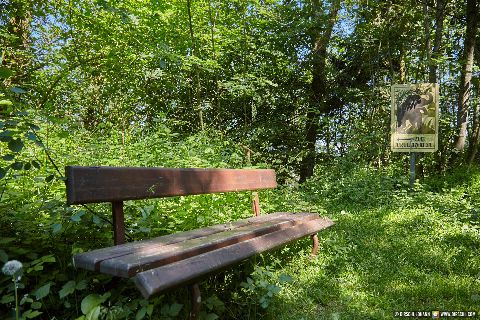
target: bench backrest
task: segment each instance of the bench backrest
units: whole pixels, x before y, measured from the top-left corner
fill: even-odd
[[[274,170],[264,169],[191,169],[118,167],[94,167],[66,166],[66,174],[67,204],[80,204],[102,202],[112,202],[112,209],[114,240],[115,245],[125,243],[125,229],[124,222],[123,201],[128,200],[211,193],[275,188],[277,184]],[[255,215],[261,214],[257,194],[253,198],[252,207]]]
[[[262,189],[275,188],[277,184],[274,170],[266,169],[191,169],[121,167],[94,167],[66,166],[67,204],[77,204],[101,202],[114,202],[128,200],[211,193]]]

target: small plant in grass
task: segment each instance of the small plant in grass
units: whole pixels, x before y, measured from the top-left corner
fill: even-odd
[[[247,282],[242,282],[241,285],[252,297],[265,310],[269,305],[274,296],[280,292],[283,284],[290,282],[293,280],[291,276],[286,274],[281,274],[278,278],[273,271],[273,267],[268,266],[264,268],[256,266],[254,270],[250,277],[247,278]]]

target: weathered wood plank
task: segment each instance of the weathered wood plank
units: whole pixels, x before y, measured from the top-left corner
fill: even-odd
[[[114,201],[116,202],[112,202],[112,211],[114,234],[114,243],[115,245],[119,245],[125,243],[125,227],[124,220],[123,201]]]
[[[100,264],[102,261],[131,254],[135,251],[141,250],[142,248],[154,245],[167,245],[177,243],[191,239],[202,237],[248,225],[257,225],[264,222],[282,219],[283,217],[292,215],[292,213],[279,212],[266,215],[244,219],[228,223],[216,225],[194,230],[167,235],[146,240],[138,241],[124,244],[113,247],[102,248],[75,255],[73,261],[75,267],[95,271],[100,271]],[[310,213],[295,213],[295,216],[299,219],[304,216],[310,215]]]
[[[67,204],[74,204],[100,202],[109,202],[140,199],[211,193],[274,188],[277,186],[274,170],[264,169],[200,169],[188,168],[184,169],[172,168],[110,167],[92,167],[66,166],[67,186]]]
[[[192,257],[203,253],[221,248],[257,237],[273,232],[285,229],[304,222],[318,218],[318,214],[311,214],[306,216],[292,215],[281,217],[282,218],[255,224],[251,224],[234,229],[221,232],[198,238],[188,240],[174,244],[166,245],[160,242],[145,246],[137,250],[134,250],[131,254],[103,261],[100,264],[100,272],[116,276],[125,277],[133,277],[136,273]]]
[[[179,261],[139,273],[133,278],[137,287],[145,298],[147,298],[168,288],[176,286],[190,281],[207,274],[233,264],[237,263],[258,253],[273,249],[282,245],[331,226],[334,222],[325,218],[319,218],[284,229],[245,241]]]

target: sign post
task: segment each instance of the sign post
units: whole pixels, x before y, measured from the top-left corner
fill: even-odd
[[[410,155],[410,187],[413,187],[414,184],[416,179],[415,180],[416,168],[416,154],[415,152],[411,152]]]
[[[412,84],[392,85],[391,90],[391,97],[392,101],[391,112],[391,148],[393,152],[410,152],[410,185],[413,186],[415,179],[415,174],[416,152],[435,152],[438,148],[438,121],[439,115],[438,100],[438,84]]]

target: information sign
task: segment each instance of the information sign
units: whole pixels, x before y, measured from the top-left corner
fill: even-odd
[[[433,152],[437,150],[438,146],[438,120],[439,116],[438,111],[438,84],[403,84],[401,85],[393,85],[391,89],[391,97],[392,101],[391,112],[391,148],[393,152]]]

